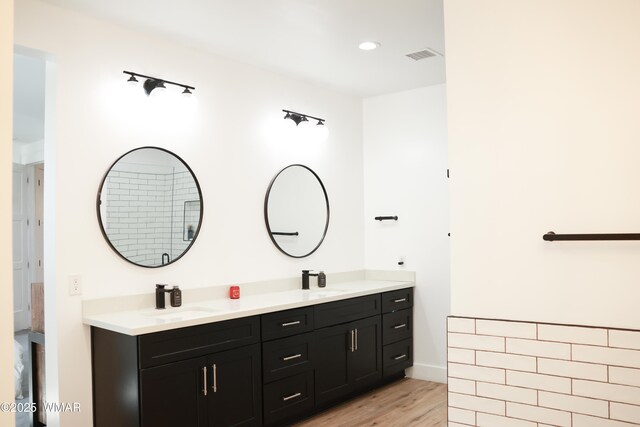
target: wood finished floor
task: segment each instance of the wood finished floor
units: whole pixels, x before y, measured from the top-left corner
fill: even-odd
[[[373,426],[396,427],[446,427],[447,408],[446,403],[448,385],[406,378],[382,388],[378,389],[326,411],[295,425],[295,427],[356,427]]]

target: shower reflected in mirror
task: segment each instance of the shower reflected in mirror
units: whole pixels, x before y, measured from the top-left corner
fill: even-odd
[[[179,157],[170,151],[156,147],[141,147],[128,152],[115,161],[104,176],[98,195],[97,202],[98,217],[101,230],[107,242],[116,253],[126,260],[136,265],[152,268],[167,265],[177,261],[189,250],[195,241],[200,230],[203,214],[202,193],[198,182],[190,167]]]

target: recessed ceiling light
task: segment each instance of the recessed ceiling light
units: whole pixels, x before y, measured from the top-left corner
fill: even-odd
[[[372,41],[366,41],[359,44],[359,48],[362,50],[367,50],[365,51],[373,50],[381,46],[382,45],[378,42]]]

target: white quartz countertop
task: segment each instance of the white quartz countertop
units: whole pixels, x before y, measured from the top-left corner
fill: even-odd
[[[220,321],[319,304],[406,288],[415,286],[413,281],[365,280],[338,283],[322,288],[313,287],[309,290],[296,289],[242,296],[238,299],[221,298],[196,301],[189,301],[183,298],[183,306],[175,308],[169,306],[165,309],[159,311],[153,307],[142,309],[94,314],[84,314],[83,323],[89,325],[133,336]]]

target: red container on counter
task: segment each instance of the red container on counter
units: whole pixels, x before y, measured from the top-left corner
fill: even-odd
[[[230,286],[229,291],[229,295],[230,299],[239,299],[240,297],[240,287],[235,285],[234,286]]]

